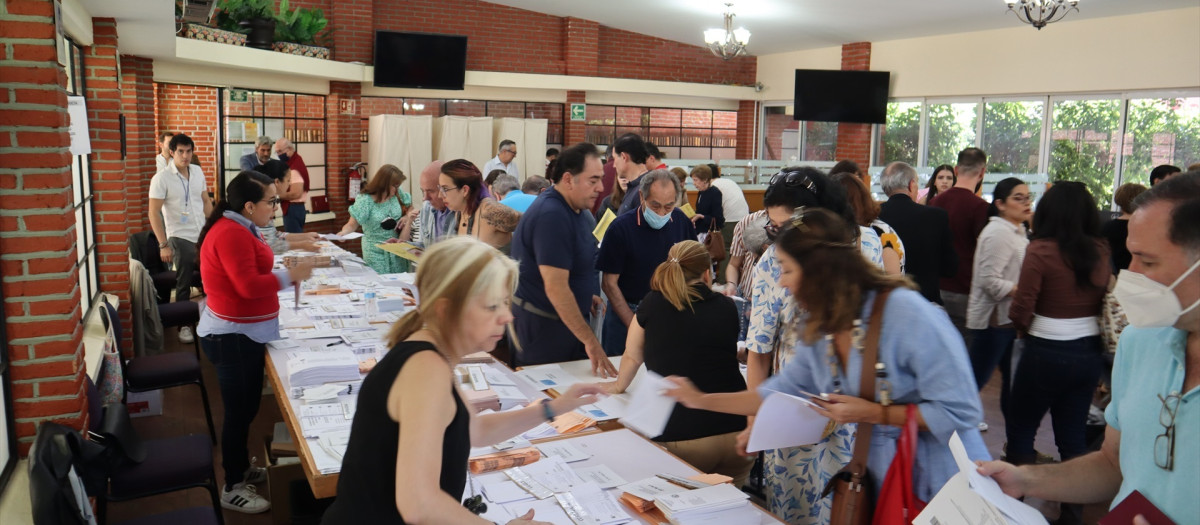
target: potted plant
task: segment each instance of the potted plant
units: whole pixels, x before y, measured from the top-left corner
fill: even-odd
[[[276,22],[273,7],[273,0],[223,0],[219,6],[220,12],[217,17],[218,29],[243,33],[247,33],[246,46],[262,49],[272,49]]]
[[[245,45],[246,35],[238,32],[220,29],[200,23],[188,22],[184,21],[184,16],[182,0],[176,0],[176,20],[180,29],[178,34],[187,38],[240,46]]]
[[[328,42],[329,31],[322,33],[326,29],[328,22],[321,9],[298,8],[294,10],[289,9],[288,0],[280,0],[279,13],[276,18],[274,50],[282,52],[325,59],[329,59],[329,48],[323,45]]]

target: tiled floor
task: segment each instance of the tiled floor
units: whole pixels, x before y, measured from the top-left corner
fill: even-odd
[[[146,438],[175,436],[184,433],[206,433],[203,410],[197,389],[193,387],[180,387],[166,391],[164,397],[164,415],[135,420],[135,427]],[[109,523],[118,523],[123,520],[190,506],[210,505],[210,501],[206,492],[199,488],[181,493],[170,494],[128,502],[109,504]],[[1003,419],[999,410],[999,375],[995,374],[982,393],[986,420],[991,428],[983,436],[992,455],[999,458],[1005,440]],[[268,395],[263,401],[261,410],[251,430],[251,443],[263,443],[271,431],[273,423],[281,420],[280,411],[273,396]],[[205,383],[209,391],[219,436],[222,414],[220,396],[213,367],[204,360]],[[249,515],[233,512],[224,512],[227,525],[265,525],[273,523],[271,513]],[[1047,416],[1037,437],[1036,448],[1041,452],[1057,455]],[[1108,504],[1087,506],[1084,515],[1087,523],[1095,523],[1106,511]],[[1059,513],[1057,504],[1040,501],[1029,501],[1052,519]],[[176,340],[174,330],[167,330],[167,345],[170,350],[192,351],[191,345],[182,345]],[[221,461],[218,447],[214,452],[217,462]],[[219,463],[216,471],[219,478],[223,476]]]

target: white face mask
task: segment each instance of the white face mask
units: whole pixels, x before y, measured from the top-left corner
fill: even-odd
[[[1182,281],[1200,266],[1199,260],[1169,286],[1157,282],[1139,273],[1121,270],[1113,293],[1121,305],[1131,324],[1136,327],[1143,328],[1173,326],[1182,315],[1200,306],[1200,299],[1185,309],[1181,306],[1178,297],[1172,292]]]

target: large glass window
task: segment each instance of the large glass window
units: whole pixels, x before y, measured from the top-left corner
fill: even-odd
[[[882,157],[880,164],[885,165],[892,162],[901,161],[916,167],[920,162],[920,137],[922,106],[922,101],[906,102],[889,102],[887,106],[887,123],[882,132],[882,147],[877,150]]]
[[[240,160],[243,156],[254,152],[257,138],[261,136],[269,137],[273,141],[283,138],[291,139],[309,172],[310,196],[323,196],[326,188],[326,97],[319,95],[269,92],[227,88],[221,88],[223,123],[221,141],[224,153],[223,179],[219,185],[222,189],[240,170]]]
[[[1157,165],[1170,164],[1183,168],[1192,163],[1200,161],[1200,97],[1166,97],[1162,98],[1131,98],[1128,102],[1127,117],[1122,155],[1122,181],[1148,184],[1149,172]]]
[[[979,146],[988,153],[988,170],[997,173],[1037,173],[1039,169],[1039,160],[1045,103],[1043,99],[1033,101],[988,101],[984,103],[983,131]]]
[[[1120,99],[1062,99],[1053,101],[1049,172],[1051,180],[1066,180],[1084,182],[1101,206],[1110,202],[1113,191],[1117,147],[1120,122]]]
[[[90,155],[72,155],[72,170],[73,207],[77,239],[76,250],[81,307],[86,319],[99,293],[98,268],[96,257],[96,238],[94,230],[94,205]],[[70,97],[84,97],[86,92],[86,74],[82,57],[82,48],[67,38],[68,62],[65,69],[67,82],[66,91]]]
[[[760,159],[792,163],[802,161],[836,161],[836,155],[838,126],[837,122],[796,121],[786,106],[764,106],[761,113],[762,117],[760,132]]]
[[[954,164],[960,151],[968,147],[977,145],[976,134],[979,104],[975,102],[966,102],[962,103],[932,103],[927,106],[927,136],[928,150],[925,164],[931,166],[943,164]]]
[[[736,150],[737,111],[729,111],[616,106],[588,104],[586,114],[586,141],[601,145],[610,145],[620,136],[627,133],[635,133],[656,145],[667,159],[709,159],[713,160],[734,159]]]

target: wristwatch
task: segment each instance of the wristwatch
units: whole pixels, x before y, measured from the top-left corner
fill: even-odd
[[[547,422],[551,422],[556,418],[549,404],[549,400],[543,399],[541,405],[543,410],[543,414]]]
[[[163,249],[168,248],[169,244],[169,242],[160,242],[158,246],[160,250]]]

